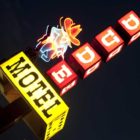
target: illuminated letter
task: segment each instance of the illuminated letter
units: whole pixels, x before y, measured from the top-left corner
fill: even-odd
[[[52,99],[55,97],[53,93],[49,90],[48,89],[47,93],[42,96],[38,99],[35,99],[34,101],[35,103],[39,108],[45,104],[45,103],[50,101],[50,105],[49,103],[46,110],[45,108],[43,111],[44,114],[47,118],[51,116],[52,114],[50,116],[50,113],[49,115],[47,111],[51,109],[53,106],[61,104],[60,103],[60,101],[58,100],[56,100],[52,102]]]
[[[38,75],[34,72],[32,72],[26,75],[26,76],[19,80],[19,84],[23,87],[25,88],[26,87],[30,85],[38,79]]]
[[[78,56],[78,58],[81,62],[86,64],[92,62],[94,60],[95,56],[94,52],[92,50],[91,51],[89,47],[85,47],[85,51],[84,51],[81,53],[78,52],[76,55],[77,58]],[[91,57],[88,57],[88,60],[86,56],[88,55]]]
[[[35,99],[34,101],[38,107],[40,107],[45,104],[43,103],[49,100],[47,99],[51,99],[55,97],[54,96],[53,93],[49,90],[48,89],[47,93],[42,96],[38,99]],[[43,101],[42,103],[40,102]]]
[[[53,114],[48,114],[48,111],[56,105],[59,105],[60,103],[60,101],[56,99],[54,103],[55,104],[53,104],[46,109],[42,110],[42,111],[47,118],[51,117],[52,115]]]
[[[132,14],[129,16],[129,19],[125,20],[122,21],[122,25],[123,23],[125,27],[130,30],[134,30],[137,29],[140,23],[138,19]]]
[[[40,82],[36,84],[39,85],[39,86],[32,91],[27,92],[28,95],[31,96],[32,96],[34,92],[35,92],[41,88],[42,88],[42,92],[47,86],[42,82],[44,81],[40,81]]]
[[[21,67],[18,66],[21,65],[21,63],[25,62],[25,59],[23,57],[20,57],[20,60],[15,63],[14,64],[10,66],[9,65],[6,68],[11,71],[10,72],[11,74],[13,73],[13,75],[12,75],[13,77],[16,78],[18,74],[21,73],[22,71],[25,70],[27,67],[28,69],[30,68],[30,65],[29,64],[27,64]],[[18,71],[17,73],[14,73],[14,71]],[[11,70],[10,69],[13,67],[14,67],[14,68]],[[14,66],[15,66],[15,67]]]
[[[113,30],[108,30],[107,32],[109,33],[107,34],[103,37],[102,36],[102,41],[104,45],[109,46],[110,46],[116,42],[117,43],[121,42],[120,41],[120,39],[116,36],[115,35],[112,31]],[[108,41],[111,36],[112,38],[112,40],[110,41]],[[108,40],[107,41],[107,39],[108,39]]]
[[[51,79],[54,83],[54,84],[55,89],[60,93],[58,94],[62,95],[64,94],[64,91],[63,94],[62,93],[63,89],[65,88],[71,83],[76,80],[77,82],[77,78],[78,78],[76,74],[68,64],[63,60],[64,61],[61,61],[55,65],[47,71],[46,72],[47,74]],[[67,91],[71,89],[72,88],[72,84],[71,87],[67,88]],[[76,82],[75,83],[76,85]]]
[[[68,77],[72,75],[71,71],[64,65],[60,66],[63,68],[61,69],[57,72],[53,72],[52,74],[59,83],[62,83],[63,82],[65,77]]]

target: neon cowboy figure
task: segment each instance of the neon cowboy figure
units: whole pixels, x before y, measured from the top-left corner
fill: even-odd
[[[47,26],[46,32],[37,42],[39,43],[36,46],[36,50],[39,50],[39,55],[45,62],[49,62],[52,59],[57,58],[55,57],[59,58],[61,56],[64,60],[64,55],[68,48],[68,47],[72,48],[72,47],[71,43],[77,46],[81,45],[80,44],[80,41],[75,37],[83,30],[80,27],[80,25],[75,25],[75,24],[71,18],[68,18],[64,19],[64,24],[62,27],[61,21],[63,17],[61,18],[60,19],[60,28],[56,27],[49,28],[51,27],[49,26]]]

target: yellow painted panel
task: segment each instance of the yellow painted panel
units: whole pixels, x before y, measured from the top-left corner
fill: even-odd
[[[2,64],[1,63],[1,68],[5,74],[6,76],[19,91],[26,100],[40,116],[48,126],[47,125],[46,134],[46,140],[63,128],[66,118],[68,112],[68,108],[66,104],[64,102],[59,96],[53,88],[48,82],[34,65],[24,53],[25,52],[20,52]],[[61,122],[60,119],[63,115],[64,120]],[[48,131],[48,128],[51,123],[51,127]],[[61,126],[59,128],[60,122]],[[47,133],[49,132],[49,136]],[[47,134],[48,136],[48,138],[47,138]]]

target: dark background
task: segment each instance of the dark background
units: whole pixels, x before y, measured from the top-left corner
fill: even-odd
[[[55,136],[51,140],[140,140],[140,73],[140,38],[134,42],[134,43],[127,47],[107,64],[104,63],[97,71],[86,79],[79,82],[79,84],[62,97],[66,103],[70,108],[69,114],[66,123],[65,128]],[[81,24],[83,30],[79,36],[81,43],[90,42],[95,35],[99,33],[107,27],[116,23],[118,19],[133,9],[140,17],[140,2],[135,0],[115,0],[117,1],[109,0],[104,1],[102,0],[88,0],[80,1],[72,0],[68,1],[34,0],[0,0],[0,59],[9,57],[20,50],[24,50],[28,47],[34,47],[38,38],[44,33],[47,25],[57,26],[60,16],[67,16],[72,18],[77,23]],[[36,139],[30,130],[23,122],[19,122],[7,131],[0,135],[0,140],[36,140]],[[45,64],[43,68],[39,66],[40,70],[47,69],[47,64],[39,60],[39,64]]]

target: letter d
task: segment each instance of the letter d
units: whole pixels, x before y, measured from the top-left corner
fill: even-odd
[[[94,52],[88,47],[85,47],[85,50],[83,52],[79,53],[76,54],[76,58],[77,56],[79,60],[80,61],[85,64],[92,62],[94,60],[95,56]]]
[[[137,16],[136,18],[132,13],[127,20],[122,20],[122,24],[128,29],[130,30],[134,30],[137,29],[140,23],[138,19],[137,20]]]

